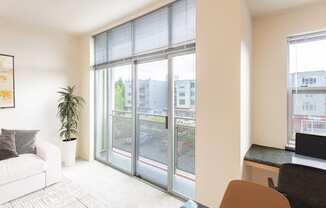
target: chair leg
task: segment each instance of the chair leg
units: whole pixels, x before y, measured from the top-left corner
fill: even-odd
[[[277,189],[272,178],[270,176],[268,179],[268,187],[271,188],[275,189],[276,190]]]

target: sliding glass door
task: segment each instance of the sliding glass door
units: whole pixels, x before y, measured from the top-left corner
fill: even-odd
[[[104,162],[108,161],[108,151],[109,143],[107,123],[106,115],[107,113],[107,77],[107,70],[103,69],[99,69],[101,70],[96,70],[94,74],[95,82],[95,98],[94,103],[96,107],[95,107],[94,111],[95,117],[94,115],[95,130],[94,128],[95,134],[95,156],[99,161]]]
[[[195,54],[179,55],[172,58],[173,79],[174,98],[173,107],[174,114],[173,118],[174,130],[174,136],[173,140],[174,144],[174,155],[173,186],[173,191],[182,195],[194,197],[195,183],[195,149],[196,111],[195,107],[196,101],[196,93]]]
[[[109,90],[108,88],[109,96],[109,129],[111,130],[109,134],[109,161],[116,167],[131,174],[131,170],[132,164],[131,165],[134,130],[133,125],[133,92],[132,69],[132,65],[122,65],[124,66],[114,67],[109,69]]]
[[[136,166],[136,175],[158,185],[162,187],[167,187],[168,154],[168,143],[169,139],[168,120],[168,60],[161,60],[137,65],[137,97],[136,122],[137,130],[136,143],[137,153],[136,157],[137,161]]]
[[[118,169],[141,178],[174,193],[192,198],[194,197],[195,183],[195,131],[196,127],[195,112],[196,94],[195,53],[184,53],[150,61],[121,65],[101,70],[97,70],[95,75],[96,117],[95,121],[96,127],[96,159],[109,164]]]
[[[195,186],[195,170],[196,90],[195,58],[196,44],[196,9],[195,0],[177,0],[154,11],[94,36],[94,55],[95,85],[95,155],[96,159],[122,171],[145,180],[181,197],[194,198]]]

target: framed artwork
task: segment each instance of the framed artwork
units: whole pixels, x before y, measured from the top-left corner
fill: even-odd
[[[15,89],[14,70],[14,56],[2,54],[0,54],[0,108],[15,108]]]

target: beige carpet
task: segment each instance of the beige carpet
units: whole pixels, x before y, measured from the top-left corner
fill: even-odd
[[[65,178],[61,183],[52,186],[44,190],[39,191],[13,201],[3,206],[0,205],[0,208],[180,208],[184,202],[154,187],[100,163],[96,162],[91,162],[79,161],[75,166],[63,169],[63,173]]]
[[[17,199],[2,206],[0,208],[108,208],[109,206],[98,198],[88,193],[79,186],[72,183],[70,179],[65,179],[60,183],[56,184],[47,188],[33,193],[21,198]]]
[[[80,161],[74,166],[63,170],[65,176],[74,182],[74,183],[79,185],[85,190],[97,197],[101,199],[112,208],[180,208],[184,203],[184,202],[164,192],[133,177],[129,176],[98,162],[88,162]]]

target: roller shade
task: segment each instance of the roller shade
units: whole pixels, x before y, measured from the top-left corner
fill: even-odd
[[[130,57],[132,54],[132,25],[131,23],[127,23],[111,30],[108,33],[108,49],[109,61],[112,61],[124,58]]]
[[[196,16],[196,11],[195,0],[178,0],[153,12],[113,28],[107,31],[94,36],[94,67],[92,68],[99,69],[108,67],[111,65],[118,65],[127,62],[129,63],[134,60],[143,59],[154,54],[155,56],[160,55],[166,55],[184,50],[193,50],[195,46]]]
[[[178,1],[172,5],[172,44],[174,45],[185,42],[194,40],[196,35],[195,33],[196,23],[196,19],[195,0],[182,0]]]
[[[137,54],[162,48],[168,47],[169,40],[168,19],[168,8],[166,7],[147,15],[141,18],[136,20],[134,25],[135,37],[135,53]]]
[[[326,39],[326,31],[321,31],[323,32],[317,32],[306,34],[292,36],[288,37],[288,41],[290,44],[301,43],[313,41],[316,41]]]
[[[95,36],[94,40],[94,44],[95,50],[94,48],[95,56],[95,61],[94,59],[95,66],[96,66],[107,63],[108,59],[107,52],[107,34],[108,33],[104,32],[100,34]]]

